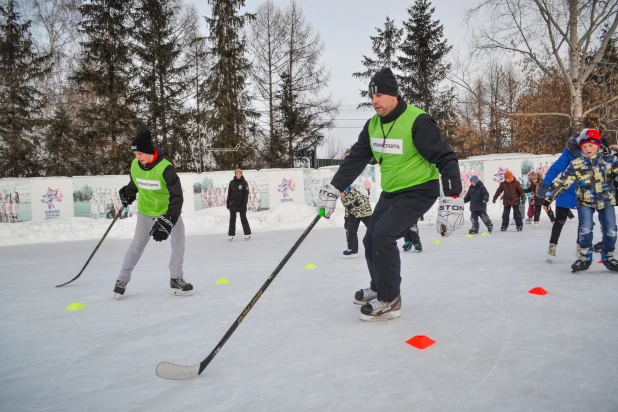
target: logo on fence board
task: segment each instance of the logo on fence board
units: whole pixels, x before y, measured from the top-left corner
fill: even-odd
[[[288,192],[288,190],[290,191],[294,191],[296,186],[292,178],[288,179],[282,178],[282,182],[278,187],[278,192],[282,193],[283,199],[282,197],[281,202],[289,202],[293,201],[293,200]]]
[[[41,203],[46,203],[49,209],[45,211],[45,219],[51,219],[60,217],[60,211],[56,209],[54,202],[62,202],[63,197],[63,193],[58,189],[52,189],[48,187],[47,192],[43,195],[41,199],[40,198]]]

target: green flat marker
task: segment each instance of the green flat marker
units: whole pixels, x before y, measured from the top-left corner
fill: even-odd
[[[228,284],[229,282],[230,281],[226,278],[222,277],[223,278],[220,278],[214,283],[219,284]]]
[[[74,302],[72,303],[66,307],[66,310],[73,311],[78,311],[84,309],[85,309],[85,305],[82,303],[78,302]]]

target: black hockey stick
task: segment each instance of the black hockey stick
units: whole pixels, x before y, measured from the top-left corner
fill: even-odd
[[[71,283],[80,277],[83,272],[90,262],[90,261],[95,254],[102,243],[118,218],[123,209],[121,208],[115,215],[115,216],[107,230],[97,245],[85,264],[79,273],[74,278],[67,282],[54,287],[61,287],[67,285]]]
[[[320,219],[324,214],[324,209],[321,210],[276,268],[235,321],[233,325],[231,326],[215,348],[203,361],[196,365],[192,366],[183,366],[167,362],[163,362],[159,363],[156,369],[156,374],[161,378],[173,380],[181,380],[194,378],[200,375],[218,353],[240,324],[248,314],[271,283]]]

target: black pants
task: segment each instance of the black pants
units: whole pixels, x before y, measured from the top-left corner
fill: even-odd
[[[502,216],[502,227],[508,227],[509,225],[509,220],[511,208],[513,209],[513,213],[515,221],[517,226],[523,226],[522,218],[521,214],[520,207],[519,205],[511,206],[506,206],[505,204],[504,209]]]
[[[552,229],[550,240],[550,243],[557,244],[563,227],[566,222],[567,218],[575,217],[574,216],[570,209],[558,206],[556,206],[556,218],[553,224]]]
[[[228,236],[235,236],[236,224],[236,214],[239,213],[241,222],[243,229],[244,235],[251,235],[251,230],[248,221],[246,217],[246,211],[234,212],[236,211],[230,211],[230,220],[229,225]]]
[[[488,228],[493,226],[492,222],[486,212],[487,211],[471,211],[471,215],[470,218],[472,225],[472,229],[477,231],[478,233],[479,228],[479,224],[478,219],[480,218],[487,227]]]
[[[415,245],[417,244],[421,244],[420,234],[419,231],[417,223],[416,222],[404,236],[404,241],[406,242],[410,242]]]
[[[541,210],[543,209],[543,205],[541,204],[535,204],[534,209],[534,222],[538,222],[540,219]],[[556,219],[553,210],[550,210],[547,214],[553,224]],[[569,210],[570,212],[570,209],[566,209]]]
[[[435,202],[438,196],[429,196],[425,193],[411,191],[393,195],[382,193],[374,211],[371,221],[363,241],[366,259],[371,278],[371,289],[377,292],[379,300],[391,302],[400,294],[401,274],[401,263],[399,251],[397,247],[397,240],[403,237],[422,215],[428,211]]]
[[[352,215],[345,218],[344,229],[346,230],[347,248],[356,254],[358,251],[358,238],[357,233],[361,222],[365,224],[366,227],[368,227],[371,220],[371,216],[364,217],[358,218]]]

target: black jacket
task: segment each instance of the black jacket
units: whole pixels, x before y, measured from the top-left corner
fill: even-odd
[[[470,202],[470,211],[486,211],[487,207],[487,203],[489,200],[489,194],[482,181],[478,181],[474,186],[471,185],[467,193],[464,198],[464,203]]]
[[[429,114],[424,114],[417,117],[412,127],[413,144],[421,155],[429,162],[436,165],[441,175],[444,196],[459,196],[462,190],[460,173],[457,159],[452,149],[443,137],[435,120]],[[336,188],[341,191],[348,187],[362,172],[373,157],[368,129],[369,121],[367,121],[359,136],[358,140],[352,147],[349,154],[340,166],[331,183]],[[393,194],[410,191],[424,191],[429,196],[439,196],[439,180],[433,180],[422,184],[403,189]],[[407,107],[407,103],[399,96],[399,102],[395,109],[381,119],[382,123],[388,123],[393,121],[403,114]]]
[[[167,212],[170,217],[170,220],[175,224],[180,216],[183,203],[183,194],[180,180],[173,165],[168,165],[164,170],[163,175],[169,195],[169,203]],[[157,159],[151,164],[144,165],[138,162],[139,167],[143,170],[151,170],[164,159],[166,154],[164,150],[157,149]],[[131,178],[129,183],[126,187],[126,194],[131,197],[135,197],[138,193],[138,189]]]
[[[226,204],[227,208],[231,211],[235,212],[246,211],[246,207],[248,202],[249,190],[248,184],[242,175],[240,179],[235,177],[230,183],[228,187],[228,192]]]

